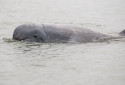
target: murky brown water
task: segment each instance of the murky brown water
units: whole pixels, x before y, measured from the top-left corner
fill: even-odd
[[[84,27],[101,32],[109,34],[118,34],[121,30],[125,29],[125,0],[0,0],[0,85],[125,85],[125,39],[122,39],[105,42],[76,44],[70,43],[50,43],[46,44],[34,43],[23,42],[13,41],[11,38],[15,27],[23,23],[42,23],[61,24],[65,24]]]

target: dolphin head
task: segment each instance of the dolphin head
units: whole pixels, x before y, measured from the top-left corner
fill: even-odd
[[[46,35],[43,28],[43,25],[39,25],[29,24],[25,24],[18,26],[14,31],[13,35],[13,39],[21,41],[24,40],[22,41],[36,42],[45,42],[46,38]]]
[[[119,33],[121,36],[125,36],[125,29]]]

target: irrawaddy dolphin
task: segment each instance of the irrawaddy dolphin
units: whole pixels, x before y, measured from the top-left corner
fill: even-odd
[[[13,39],[21,41],[38,42],[42,43],[61,42],[78,42],[82,43],[93,42],[105,40],[110,39],[122,37],[125,37],[125,30],[122,31],[118,34],[120,35],[116,37],[109,35],[108,35],[101,33],[97,32],[84,28],[80,27],[68,26],[56,25],[40,24],[23,24],[16,27],[16,29],[14,31],[13,35]]]

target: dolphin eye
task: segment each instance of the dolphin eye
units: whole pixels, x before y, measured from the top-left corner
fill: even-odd
[[[34,38],[38,38],[38,35],[36,34],[33,35]]]
[[[37,40],[45,41],[42,39],[44,38],[39,37],[38,34],[34,34],[33,37]]]

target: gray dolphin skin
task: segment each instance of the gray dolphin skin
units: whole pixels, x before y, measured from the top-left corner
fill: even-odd
[[[14,38],[12,39],[21,41],[38,42],[43,43],[60,42],[80,42],[82,43],[93,42],[107,39],[113,37],[105,34],[100,33],[84,28],[80,27],[66,26],[56,25],[40,24],[24,24],[19,26],[14,30],[13,37]],[[121,33],[120,31],[120,35],[123,36],[125,35],[125,31],[124,29]]]

